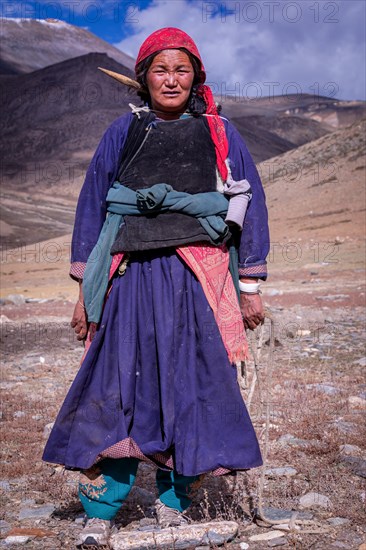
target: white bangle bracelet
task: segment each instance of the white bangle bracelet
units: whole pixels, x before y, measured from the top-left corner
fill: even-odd
[[[239,288],[240,292],[250,294],[258,294],[260,291],[260,283],[245,283],[239,280]]]

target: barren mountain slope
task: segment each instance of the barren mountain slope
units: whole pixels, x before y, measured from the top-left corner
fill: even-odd
[[[31,73],[10,78],[3,83],[0,97],[1,127],[0,155],[9,175],[13,166],[14,172],[35,162],[57,162],[62,160],[74,162],[79,158],[85,168],[105,130],[113,120],[130,110],[127,103],[140,101],[135,94],[130,93],[128,88],[116,82],[97,69],[101,66],[131,76],[132,72],[104,54],[92,53],[87,55],[73,58]]]
[[[271,216],[272,233],[275,239],[340,237],[341,239],[362,236],[365,220],[365,142],[366,119],[345,129],[342,129],[260,164],[259,168],[265,188]]]
[[[134,69],[134,60],[129,56],[85,29],[54,19],[25,19],[1,18],[0,25],[1,46],[0,63],[0,74],[15,74],[26,73],[75,57],[94,52],[105,53],[121,64],[131,69]]]
[[[241,98],[217,97],[217,101],[223,105],[223,114],[229,117],[244,137],[254,159],[258,161],[274,157],[292,149],[321,137],[337,129],[345,127],[366,117],[366,103],[361,101],[341,101],[337,99],[306,94],[266,97],[255,99]]]
[[[271,234],[271,245],[268,259],[270,278],[265,287],[276,295],[272,302],[281,304],[282,296],[286,296],[287,303],[303,303],[317,307],[333,299],[342,307],[365,304],[365,227],[366,223],[365,192],[366,175],[365,164],[365,138],[366,120],[345,129],[339,130],[278,157],[262,163],[259,167],[265,187],[269,211]],[[323,297],[315,297],[321,292]]]
[[[318,123],[325,129],[331,130],[347,126],[366,116],[366,103],[363,101],[349,101],[339,100],[333,97],[325,97],[320,95],[299,93],[300,94],[275,95],[264,97],[254,98],[227,96],[223,97],[217,96],[217,100],[222,104],[225,111],[228,115],[234,119],[240,116],[252,117],[260,115],[267,118],[271,126],[271,119],[276,115],[282,115],[280,120],[290,119],[294,117],[312,121]]]

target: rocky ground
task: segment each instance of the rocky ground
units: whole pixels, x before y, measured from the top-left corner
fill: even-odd
[[[249,388],[254,370],[253,360],[247,364],[247,383],[242,395],[250,402],[251,414],[264,451],[267,405],[269,412],[269,449],[264,471],[263,494],[259,503],[260,469],[239,475],[234,489],[223,479],[207,478],[196,497],[190,513],[193,520],[200,523],[214,519],[238,521],[240,534],[226,547],[231,549],[248,548],[255,550],[278,546],[287,549],[359,549],[366,540],[365,517],[366,438],[364,419],[366,399],[363,293],[358,285],[358,295],[353,295],[352,308],[347,305],[347,273],[343,277],[343,285],[337,288],[320,280],[312,284],[305,279],[291,284],[291,274],[280,281],[277,275],[264,293],[269,316],[274,320],[274,346],[272,375],[269,362],[270,318],[266,320],[262,336],[263,343],[258,362],[259,382],[251,399]],[[82,510],[76,495],[77,474],[41,462],[42,448],[58,409],[77,370],[82,353],[82,345],[75,340],[69,324],[72,307],[71,298],[29,298],[16,294],[3,299],[1,333],[3,363],[1,377],[2,403],[2,467],[0,490],[2,494],[1,545],[12,548],[49,549],[71,549],[81,528]],[[136,485],[118,519],[119,527],[127,531],[152,522],[152,505],[155,498],[154,471],[150,465],[141,464]],[[300,513],[291,531],[268,526],[252,518],[250,513],[262,503],[267,517],[274,519],[288,518],[294,510]],[[251,334],[252,358],[257,352],[259,334]],[[306,292],[311,292],[309,305]]]

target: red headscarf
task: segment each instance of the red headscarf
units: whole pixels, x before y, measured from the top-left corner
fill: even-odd
[[[136,66],[149,56],[162,50],[184,48],[197,58],[200,64],[200,84],[197,92],[204,100],[207,106],[206,113],[212,139],[215,145],[217,165],[218,169],[223,181],[227,181],[228,171],[225,162],[228,155],[228,144],[224,125],[218,114],[211,89],[204,83],[206,79],[206,74],[202,60],[196,45],[190,36],[180,29],[171,27],[167,27],[158,30],[151,34],[142,44],[139,51],[136,62]]]

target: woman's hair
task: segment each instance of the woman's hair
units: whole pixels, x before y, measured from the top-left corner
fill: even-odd
[[[199,60],[187,50],[184,48],[176,48],[188,55],[194,71],[194,78],[191,92],[187,106],[187,111],[194,115],[199,115],[205,113],[207,107],[203,98],[197,94],[197,90],[200,83],[201,71],[201,65]],[[142,87],[137,93],[145,103],[146,101],[151,107],[151,99],[147,84],[147,73],[154,59],[160,52],[161,50],[152,54],[140,62],[136,67],[136,79]]]

